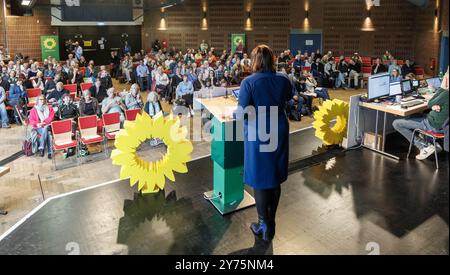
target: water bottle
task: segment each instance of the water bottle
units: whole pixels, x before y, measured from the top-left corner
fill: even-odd
[[[441,70],[438,76],[441,81],[442,81],[444,77],[444,74]]]

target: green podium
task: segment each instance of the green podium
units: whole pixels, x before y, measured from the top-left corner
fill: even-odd
[[[212,130],[211,157],[214,163],[213,190],[204,194],[206,198],[210,201],[219,212],[224,215],[255,205],[255,200],[244,188],[243,176],[244,154],[244,140],[242,128],[243,124],[234,120],[222,118],[229,108],[236,108],[237,103],[234,99],[219,97],[221,98],[202,99],[200,103],[214,116],[212,120]]]

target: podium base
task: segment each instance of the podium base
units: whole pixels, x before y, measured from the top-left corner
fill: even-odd
[[[248,192],[244,190],[244,196],[243,200],[239,203],[236,203],[232,205],[229,204],[224,206],[218,198],[209,200],[219,212],[222,216],[241,210],[251,207],[255,205],[255,200]],[[204,197],[209,198],[214,197],[214,191],[204,192]]]

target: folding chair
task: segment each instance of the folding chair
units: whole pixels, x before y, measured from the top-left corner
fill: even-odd
[[[35,105],[37,101],[37,99],[42,93],[41,89],[37,88],[33,89],[27,89],[28,104],[27,105],[28,108],[33,108]]]
[[[89,90],[93,85],[93,83],[82,83],[80,84],[81,88],[81,91]]]
[[[103,133],[105,138],[104,141],[104,145],[105,153],[107,156],[108,148],[108,140],[115,140],[117,134],[119,133],[120,129],[120,114],[118,113],[111,113],[107,114],[103,114],[102,118],[103,124]]]
[[[55,152],[63,150],[67,150],[71,148],[75,148],[76,150],[77,165],[81,164],[80,163],[80,159],[78,155],[79,149],[78,141],[72,139],[73,134],[72,131],[72,119],[60,121],[55,121],[51,123],[52,132],[53,138],[53,159],[54,169],[57,170],[56,161],[56,157]]]
[[[103,145],[104,145],[104,137],[103,137],[97,133],[97,116],[94,115],[92,116],[81,117],[78,119],[79,123],[78,122],[79,130],[79,137],[77,137],[77,139],[80,143],[86,146],[89,145],[99,143]]]
[[[433,144],[436,149],[436,140],[443,139],[444,139],[445,135],[441,133],[437,133],[429,131],[427,131],[419,129],[415,129],[413,132],[413,133],[409,149],[408,153],[407,158],[409,158],[416,135],[416,133],[418,133],[430,138],[433,140]],[[438,171],[439,167],[437,150],[435,150],[435,154],[436,168]]]
[[[70,95],[74,100],[78,100],[79,99],[77,93],[77,84],[66,84],[68,85],[64,85],[64,90],[65,88],[68,92],[69,90]]]
[[[134,121],[136,120],[137,114],[141,114],[142,112],[142,110],[140,109],[135,109],[133,110],[127,110],[125,113],[126,121]]]

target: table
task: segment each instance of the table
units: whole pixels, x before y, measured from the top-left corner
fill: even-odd
[[[389,105],[385,103],[378,103],[360,102],[359,106],[364,108],[371,109],[376,111],[375,134],[375,144],[374,148],[363,145],[363,147],[379,153],[396,160],[400,160],[399,156],[395,156],[386,152],[385,151],[386,126],[387,114],[391,114],[397,116],[403,117],[407,117],[424,111],[430,108],[428,106],[428,101],[431,99],[432,95],[424,95],[425,99],[424,103],[407,109],[402,109],[399,104]],[[382,143],[381,150],[378,149],[378,139],[379,125],[378,121],[380,112],[384,114],[383,121],[382,139]]]
[[[5,175],[10,172],[10,168],[6,167],[0,167],[0,177],[4,176]],[[0,210],[0,215],[6,215],[7,213],[8,212],[1,209]]]
[[[214,172],[213,179],[213,191],[204,193],[205,199],[209,200],[220,213],[224,215],[255,205],[255,200],[249,193],[244,190],[243,174],[244,154],[244,146],[243,137],[237,136],[237,129],[242,129],[244,123],[225,117],[224,115],[237,108],[237,100],[232,97],[216,97],[214,98],[201,99],[199,103],[213,115],[212,122],[212,130],[211,157],[213,161]]]

